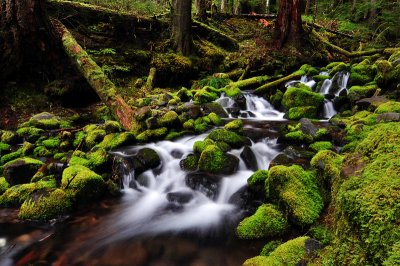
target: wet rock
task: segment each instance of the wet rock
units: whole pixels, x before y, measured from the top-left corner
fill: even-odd
[[[190,118],[195,119],[201,116],[203,116],[203,111],[202,113],[200,105],[189,102],[190,103],[185,103],[179,107],[177,111],[184,112],[185,112],[187,118],[190,119]]]
[[[184,204],[190,202],[193,198],[193,194],[189,192],[171,192],[167,194],[166,197],[169,202],[179,203],[180,204]]]
[[[317,136],[318,128],[312,123],[310,119],[305,118],[301,118],[299,122],[300,122],[300,130],[305,134],[311,135],[314,139]]]
[[[224,109],[219,103],[215,102],[209,102],[211,103],[206,103],[202,105],[203,110],[206,115],[210,114],[211,113],[215,113],[219,116],[223,118],[227,118],[228,116],[228,115]]]
[[[348,97],[346,96],[340,96],[333,99],[333,105],[335,109],[336,110],[341,113],[342,112],[346,110],[350,110],[351,108],[351,103]]]
[[[235,173],[237,171],[239,164],[239,159],[235,156],[231,154],[225,153],[219,148],[215,145],[211,145],[206,147],[206,149],[201,153],[198,165],[200,170],[208,173],[217,174],[223,174],[227,175]]]
[[[130,163],[132,164],[132,168],[135,169],[135,174],[138,175],[150,169],[156,168],[157,167],[161,164],[161,160],[157,152],[152,149],[148,148],[143,148],[138,151],[136,155],[131,158]]]
[[[198,173],[191,173],[186,176],[185,181],[187,186],[195,190],[197,190],[203,193],[208,197],[213,199],[217,196],[219,185],[220,179],[221,181],[221,177],[212,175],[208,175],[207,173],[196,172]]]
[[[247,109],[247,102],[245,97],[242,93],[240,94],[236,95],[238,96],[233,97],[233,99],[236,103],[240,109],[245,110]]]
[[[258,165],[256,157],[254,154],[254,153],[250,147],[249,146],[245,146],[243,150],[240,155],[240,156],[249,170],[255,171],[258,169]]]
[[[259,205],[261,205],[265,200],[265,194],[264,190],[262,193],[257,193],[260,191],[254,191],[249,189],[249,187],[245,186],[236,192],[229,198],[228,203],[233,204],[243,210],[245,215],[250,215],[254,213]]]
[[[16,159],[5,164],[4,169],[4,176],[7,182],[12,186],[19,184],[29,183],[31,179],[35,174],[44,164],[44,163],[38,160],[25,157],[27,158]]]
[[[380,122],[389,122],[400,121],[400,113],[388,112],[389,113],[385,113],[378,115],[377,120],[378,124]]]
[[[214,129],[207,137],[207,138],[215,141],[216,142],[224,142],[228,144],[233,148],[239,148],[244,146],[245,145],[251,145],[251,141],[247,138],[240,135],[234,132],[224,129]]]
[[[375,109],[377,105],[378,106],[389,101],[385,96],[375,96],[368,98],[364,98],[356,102],[357,107],[358,106],[360,110],[364,110],[371,109],[372,106],[374,110]]]
[[[180,161],[180,166],[182,170],[187,171],[193,171],[197,170],[198,166],[198,158],[197,156],[193,154],[189,154],[186,158]]]

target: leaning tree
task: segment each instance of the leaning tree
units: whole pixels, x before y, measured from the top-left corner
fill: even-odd
[[[276,21],[275,30],[277,42],[277,47],[280,48],[284,46],[288,42],[299,44],[300,42],[303,31],[301,16],[301,5],[300,0],[280,0],[278,13]]]
[[[172,39],[175,50],[182,53],[183,55],[187,55],[191,53],[192,47],[193,46],[192,41],[192,23],[191,12],[192,0],[174,0],[173,5],[172,28],[172,34],[171,39]]]

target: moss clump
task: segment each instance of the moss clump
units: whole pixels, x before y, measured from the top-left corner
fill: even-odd
[[[69,195],[60,189],[50,191],[46,190],[33,197],[28,197],[22,205],[19,214],[19,218],[24,219],[35,220],[39,220],[44,221],[56,218],[64,214],[71,209],[72,205]]]
[[[358,64],[354,65],[351,67],[351,71],[349,79],[349,84],[352,85],[364,85],[370,82],[374,79],[376,72],[376,68],[371,65],[370,64],[369,60],[364,60]]]
[[[73,147],[77,148],[78,146],[82,144],[84,140],[86,135],[85,132],[81,131],[80,131],[75,134],[75,137],[72,144],[73,144]]]
[[[268,177],[268,171],[266,170],[258,170],[250,176],[247,180],[247,182],[248,186],[253,187],[259,185],[263,185]]]
[[[54,138],[47,139],[42,141],[42,144],[45,148],[50,149],[54,149],[59,148],[59,147],[61,143],[60,139],[56,137]]]
[[[330,70],[329,73],[332,77],[337,73],[343,71],[348,71],[349,69],[349,65],[342,62],[332,62],[325,67]]]
[[[387,102],[382,104],[378,106],[378,107],[375,111],[376,114],[380,114],[384,113],[393,112],[400,113],[400,102],[393,101],[389,101]]]
[[[242,134],[243,132],[243,121],[241,119],[238,119],[231,121],[227,123],[223,128],[229,131],[238,132],[236,133]]]
[[[212,112],[213,113],[210,113],[207,117],[209,118],[213,125],[214,125],[218,126],[222,124],[222,120],[221,119],[217,114]]]
[[[317,108],[313,106],[304,106],[300,107],[296,107],[290,108],[286,115],[288,119],[293,120],[298,120],[302,118],[316,118],[317,116]]]
[[[305,64],[303,65],[298,69],[304,71],[308,77],[309,76],[317,75],[319,72],[316,68],[311,66],[312,65]]]
[[[106,135],[106,131],[102,129],[97,129],[91,130],[86,134],[85,139],[85,144],[87,148],[91,148],[98,144],[103,140]]]
[[[320,108],[323,104],[324,100],[323,96],[317,93],[304,89],[301,88],[289,87],[283,95],[282,104],[288,111],[291,108],[296,107],[309,106],[313,106],[316,108]]]
[[[30,180],[33,176],[44,164],[39,160],[34,159],[32,158],[26,157],[24,158],[16,159],[11,161],[4,165],[4,176],[9,184],[12,185],[21,184],[30,182]]]
[[[189,154],[186,158],[180,161],[180,166],[182,170],[187,171],[193,171],[197,170],[198,166],[198,162],[199,158],[195,155],[193,154]]]
[[[172,75],[177,77],[182,76],[180,77],[190,74],[192,67],[192,63],[190,59],[181,55],[173,53],[162,53],[154,55],[151,65],[157,69],[157,73],[162,73],[166,76],[170,76]]]
[[[194,121],[194,129],[196,133],[201,134],[199,133],[204,133],[208,128],[208,124],[203,120],[204,119],[200,117],[198,118]]]
[[[193,119],[189,119],[189,120],[183,123],[183,128],[186,130],[190,130],[190,131],[194,130],[195,120]]]
[[[154,140],[161,139],[168,134],[168,129],[165,127],[161,127],[163,128],[152,129],[148,129],[137,135],[137,141],[142,142],[146,142],[150,140]]]
[[[75,165],[67,168],[63,171],[62,178],[62,188],[72,190],[76,199],[81,200],[88,201],[97,198],[103,194],[105,188],[105,184],[103,178],[88,168],[84,166],[80,165]]]
[[[249,259],[244,262],[243,266],[262,266],[269,265],[274,266],[293,265],[297,265],[304,259],[305,259],[307,254],[305,245],[307,240],[309,240],[309,237],[299,237],[294,239],[293,239],[286,242],[277,247],[274,251],[269,254],[269,256],[259,256]]]
[[[216,145],[214,141],[210,139],[206,139],[203,141],[196,141],[193,145],[193,151],[198,154],[201,154],[208,146],[212,145]]]
[[[4,193],[10,186],[9,184],[4,177],[0,177],[0,195]]]
[[[322,150],[331,150],[333,147],[332,143],[328,141],[317,141],[319,142],[312,143],[310,146],[311,149],[317,152],[321,151]]]
[[[122,127],[120,123],[116,121],[111,120],[107,120],[101,127],[102,128],[105,130],[106,134],[115,133],[121,132],[122,131]]]
[[[234,156],[229,154],[225,154],[222,150],[215,145],[210,145],[205,148],[205,150],[201,153],[198,165],[200,170],[204,171],[208,173],[217,174],[231,174],[235,172],[238,168],[239,163],[239,159]]]
[[[313,138],[311,135],[303,133],[301,130],[297,130],[292,132],[287,133],[284,135],[284,139],[288,142],[295,143],[303,144],[304,143],[312,143],[314,139]]]
[[[286,230],[287,223],[285,219],[281,213],[276,209],[276,207],[270,204],[264,204],[257,208],[256,213],[251,216],[246,218],[240,222],[236,230],[238,237],[244,239],[255,239],[269,237],[278,235],[284,232],[285,228]]]
[[[277,240],[273,240],[275,241],[270,241],[266,244],[265,244],[260,253],[260,256],[269,256],[269,254],[273,251],[279,246],[284,243],[281,242],[283,241]]]
[[[74,165],[81,165],[89,168],[93,170],[99,169],[105,166],[109,161],[109,156],[106,150],[102,148],[99,148],[94,151],[87,153],[76,151],[73,154],[69,162],[69,165],[73,166]]]
[[[349,93],[348,96],[350,100],[354,102],[363,98],[365,98],[373,96],[375,92],[379,89],[377,85],[375,84],[371,85],[361,86],[353,86],[349,89]]]
[[[5,154],[10,152],[11,148],[12,147],[8,144],[1,142],[0,143],[0,156],[1,156]]]
[[[21,157],[22,155],[23,157],[22,149],[18,149],[17,151],[13,152],[7,154],[2,156],[0,160],[0,165],[2,165],[6,164],[6,163]]]
[[[324,245],[330,245],[333,240],[333,234],[326,226],[322,225],[317,225],[312,227],[311,227],[309,231],[312,238],[318,241]]]
[[[49,151],[46,147],[42,146],[38,146],[34,149],[33,153],[35,157],[51,157],[53,156],[53,152]]]
[[[387,257],[383,263],[384,266],[389,266],[400,265],[400,241],[393,245],[392,249],[388,254],[388,259]]]
[[[18,143],[20,138],[19,138],[17,134],[11,131],[3,131],[2,134],[0,130],[0,134],[1,136],[0,141],[7,144],[16,144]]]
[[[270,98],[270,103],[277,109],[279,109],[281,107],[281,103],[283,98],[283,92],[281,90],[277,90],[275,94],[273,94]]]
[[[161,126],[159,127],[167,127],[171,128],[178,127],[176,126],[181,124],[180,123],[178,115],[175,111],[169,111],[160,117],[157,122],[158,122],[157,124]]]
[[[228,86],[224,88],[220,91],[224,93],[225,93],[226,96],[231,97],[236,97],[240,95],[241,93],[241,92],[240,88],[232,86]]]
[[[0,206],[7,207],[15,207],[19,206],[27,199],[29,195],[38,190],[46,188],[53,188],[57,187],[55,181],[38,181],[38,182],[19,185],[16,185],[9,188],[0,196]]]
[[[265,188],[267,196],[282,204],[295,223],[301,226],[309,225],[315,222],[323,208],[323,200],[319,192],[315,176],[315,173],[308,171],[297,165],[293,165],[289,167],[285,166],[275,166],[270,169],[268,178],[265,184]]]
[[[207,139],[210,139],[215,141],[216,142],[223,142],[229,144],[231,147],[235,148],[239,148],[249,143],[248,139],[234,132],[224,129],[214,129],[207,137]]]
[[[44,113],[37,114],[31,117],[30,120],[22,124],[22,127],[34,127],[44,129],[49,129],[66,128],[70,127],[70,123],[68,121],[64,120],[63,120],[59,117],[47,112],[42,112]]]
[[[99,147],[103,148],[108,151],[109,150],[115,149],[121,146],[130,145],[135,143],[135,137],[133,133],[129,132],[125,132],[121,133],[112,133],[105,136],[103,140],[99,145]]]
[[[216,89],[209,86],[208,86],[196,91],[196,93],[194,95],[194,100],[199,103],[205,103],[212,102],[218,99],[218,92]]]

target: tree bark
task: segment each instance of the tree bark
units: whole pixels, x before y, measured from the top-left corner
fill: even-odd
[[[221,0],[221,11],[222,13],[226,13],[227,9],[227,0]]]
[[[176,51],[181,53],[184,55],[190,55],[192,48],[192,41],[191,18],[191,0],[174,0],[173,7],[172,32],[172,39],[174,47]]]
[[[281,0],[279,5],[279,9],[276,24],[275,30],[277,39],[277,47],[281,48],[288,42],[294,42],[299,45],[303,31],[301,16],[301,9],[300,0]]]
[[[311,0],[306,0],[305,11],[305,15],[310,15],[311,13]]]
[[[196,0],[197,4],[197,17],[199,21],[205,21],[207,19],[206,6],[206,0]]]
[[[2,0],[0,3],[0,79],[5,80],[11,78],[11,74],[15,78],[18,73],[24,73],[24,79],[28,73],[46,79],[46,75],[51,72],[54,72],[58,69],[53,67],[57,64],[48,65],[55,53],[56,47],[60,47],[60,43],[57,43],[54,32],[47,15],[44,0]]]

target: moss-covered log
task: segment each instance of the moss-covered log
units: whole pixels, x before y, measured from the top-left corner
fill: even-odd
[[[146,88],[151,90],[153,88],[155,80],[156,74],[157,71],[155,67],[151,67],[149,71],[149,74],[147,78],[146,84]]]
[[[305,71],[301,70],[297,70],[299,71],[296,71],[291,74],[276,80],[265,84],[257,88],[255,91],[256,94],[263,94],[280,85],[286,82],[291,80],[298,79],[302,76],[306,74]]]
[[[265,83],[269,80],[271,80],[272,77],[268,76],[255,76],[257,77],[247,78],[249,79],[240,80],[236,82],[234,82],[228,85],[231,88],[236,88],[243,89],[248,88],[252,86],[259,86]]]
[[[116,94],[116,89],[114,84],[108,78],[97,64],[77,42],[68,29],[60,22],[54,19],[53,24],[57,30],[62,41],[64,50],[74,63],[79,71],[98,95],[104,104],[106,104],[111,110],[114,117],[122,124],[125,129],[130,130],[132,127],[133,110],[124,100],[121,96]]]

